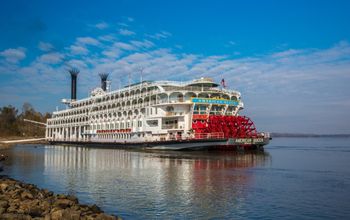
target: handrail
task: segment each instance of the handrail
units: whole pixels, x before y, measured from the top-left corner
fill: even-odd
[[[224,139],[225,137],[224,138],[224,133],[222,132],[213,132],[211,133],[195,133],[194,135],[194,139]]]

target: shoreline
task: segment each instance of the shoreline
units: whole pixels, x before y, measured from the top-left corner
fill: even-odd
[[[113,220],[118,220],[122,218],[114,215],[105,214],[97,205],[88,205],[80,204],[77,198],[71,195],[55,194],[53,192],[46,189],[41,189],[33,184],[29,184],[16,180],[4,175],[0,175],[0,219],[50,219],[54,220],[79,219],[90,219]]]
[[[0,154],[0,219],[21,219],[64,220],[87,220],[91,219],[110,220],[120,220],[121,218],[117,216],[105,213],[95,204],[91,205],[81,204],[76,197],[72,195],[56,194],[49,190],[40,188],[33,184],[26,183],[22,181],[14,179],[6,175],[1,175],[2,167],[2,162],[7,159],[7,155]],[[30,140],[26,139],[24,142],[20,140],[8,142],[6,146],[0,144],[0,151],[18,143],[23,143],[27,144],[34,143],[45,143],[45,141],[39,140]]]
[[[45,138],[30,137],[26,138],[20,137],[11,137],[7,138],[0,138],[0,150],[3,149],[5,149],[14,146],[14,145],[22,143],[27,144],[48,144],[48,143],[45,139]]]

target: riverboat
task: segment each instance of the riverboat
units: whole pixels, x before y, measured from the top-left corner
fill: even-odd
[[[170,150],[194,149],[247,150],[262,149],[269,141],[269,133],[259,133],[251,119],[239,114],[244,107],[240,92],[226,88],[223,80],[220,85],[210,78],[201,78],[186,82],[170,81],[143,81],[112,91],[109,88],[108,74],[100,74],[101,80],[101,87],[92,90],[89,97],[77,100],[76,95],[77,90],[76,86],[78,73],[77,69],[69,70],[71,77],[71,99],[65,99],[61,101],[67,105],[67,109],[52,112],[52,118],[47,120],[46,133],[46,139],[53,144],[78,144],[98,146],[125,147]]]

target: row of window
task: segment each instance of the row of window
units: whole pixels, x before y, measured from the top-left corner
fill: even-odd
[[[85,118],[81,118],[63,119],[65,120],[59,119],[49,120],[48,123],[50,125],[55,125],[71,123],[83,122],[87,122],[88,121],[88,117],[83,117]],[[158,108],[156,107],[149,107],[151,108],[146,108],[146,116],[158,115]],[[91,116],[93,120],[96,119],[111,118],[112,116],[112,115],[102,114],[98,115]],[[175,109],[171,106],[168,106],[166,110],[168,110],[171,112]],[[125,115],[117,114],[113,114],[114,117],[120,117],[128,115],[123,114]],[[132,112],[128,116],[132,116],[133,115]],[[180,115],[182,115],[182,112],[179,112]],[[129,128],[127,127],[122,127],[125,128]],[[110,128],[113,129],[115,128]]]
[[[72,109],[66,112],[62,113],[54,114],[53,117],[54,118],[68,116],[81,115],[86,113],[87,115],[88,111],[88,108],[91,108],[91,106],[86,106],[85,108],[81,109]],[[102,110],[113,109],[117,107],[120,107],[120,105],[115,106],[113,103],[113,106],[109,105],[108,106],[104,105],[99,105],[94,107],[93,111],[98,111]]]
[[[138,120],[140,121],[123,122],[118,123],[102,124],[96,124],[92,125],[92,130],[101,130],[118,129],[126,129],[131,128],[142,127],[142,121]]]
[[[79,111],[74,111],[70,112],[60,113],[56,115],[53,116],[56,117],[72,115],[84,113],[87,112],[83,109]],[[137,101],[136,99],[132,101],[132,102],[129,101],[125,104],[129,103],[129,105],[132,104],[136,104],[140,103],[138,99]],[[96,101],[99,103],[104,103],[104,101],[109,101],[109,98],[108,95],[106,99],[104,96],[103,101],[99,100]],[[82,103],[77,103],[74,105],[71,106],[73,107],[79,107],[83,106]],[[91,100],[87,100],[89,101],[85,101],[84,104],[89,105],[93,104]],[[100,111],[102,106],[101,104],[96,107],[100,107]],[[141,103],[146,102],[144,99]],[[134,103],[135,100],[136,100],[137,103]],[[233,100],[237,100],[238,99],[236,98]],[[239,97],[238,97],[239,100],[241,98]],[[121,102],[124,103],[126,102]],[[196,97],[195,95],[194,97]],[[159,98],[160,100],[160,97]],[[107,100],[104,100],[105,99]],[[109,106],[108,107],[109,109]]]
[[[152,92],[150,91],[155,90],[155,87],[149,87],[148,89],[144,88],[142,91],[138,92],[131,91],[130,95],[129,92],[123,92],[121,93],[117,91],[113,94],[110,94],[101,98],[97,98],[95,101],[95,103],[101,103],[116,99],[121,98],[127,97],[135,95],[139,95],[144,96],[149,94],[146,92]],[[80,107],[85,105],[92,104],[93,100],[91,99],[87,100],[85,100],[81,102],[77,102],[72,104],[72,107]],[[138,91],[137,89],[136,91]]]
[[[129,139],[131,138],[131,134],[107,134],[109,135],[103,134],[97,134],[98,138],[101,139]]]

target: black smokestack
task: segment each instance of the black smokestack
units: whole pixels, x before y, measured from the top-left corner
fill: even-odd
[[[107,73],[100,73],[99,75],[101,79],[101,87],[103,90],[104,91],[108,90],[107,89],[107,79],[109,74]]]
[[[76,100],[77,88],[77,75],[78,75],[80,71],[76,68],[73,68],[69,70],[69,72],[71,75],[71,100]]]

